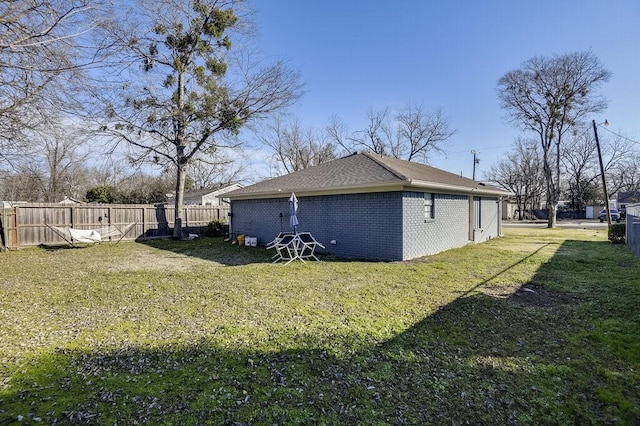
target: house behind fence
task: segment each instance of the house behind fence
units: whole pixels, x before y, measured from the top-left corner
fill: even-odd
[[[49,226],[87,230],[110,226],[123,227],[129,224],[135,223],[131,230],[124,236],[123,240],[140,240],[172,237],[175,214],[173,205],[163,205],[73,204],[29,203],[0,209],[0,247],[12,249],[51,244],[60,244],[66,242]],[[228,207],[191,205],[183,207],[183,234],[204,234],[208,224],[214,220],[228,221]]]
[[[640,257],[640,204],[631,204],[626,206],[626,242],[636,256]]]

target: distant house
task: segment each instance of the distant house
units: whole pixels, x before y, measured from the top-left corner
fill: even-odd
[[[627,205],[630,204],[640,203],[640,192],[636,191],[629,191],[625,192],[619,192],[617,196],[617,208],[626,208]]]
[[[185,192],[184,197],[184,205],[197,205],[220,206],[227,206],[229,200],[221,196],[224,194],[242,188],[242,185],[238,184],[233,184],[225,186],[220,186],[213,188]]]
[[[436,253],[472,242],[481,242],[501,235],[502,219],[502,200],[512,193],[426,165],[368,153],[356,153],[351,155],[283,176],[268,180],[228,193],[227,197],[231,200],[231,232],[236,235],[243,234],[257,237],[259,243],[266,243],[282,231],[291,231],[289,224],[290,212],[289,199],[293,191],[298,199],[298,231],[309,231],[326,246],[326,251],[340,257],[387,260],[406,260]]]
[[[86,204],[85,202],[71,197],[65,196],[63,199],[58,202],[58,204],[69,204],[67,205],[74,204]]]
[[[0,201],[0,208],[10,208],[23,204],[28,204],[28,202],[24,201]]]

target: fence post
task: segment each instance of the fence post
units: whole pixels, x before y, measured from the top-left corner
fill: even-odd
[[[145,240],[147,239],[147,232],[146,215],[147,207],[143,207],[141,208],[142,216],[142,220],[141,218],[142,226],[142,239]]]
[[[19,249],[20,247],[20,229],[18,229],[20,225],[18,218],[18,210],[20,209],[17,205],[13,209],[13,217],[9,218],[9,237],[7,241],[9,244],[8,248],[12,248]]]
[[[183,210],[184,212],[184,220],[183,229],[186,229],[186,235],[188,236],[190,232],[189,229],[189,205],[185,205]]]
[[[8,250],[6,240],[7,242],[7,235],[4,225],[3,227],[3,222],[6,221],[5,217],[6,219],[5,211],[6,209],[2,208],[1,210],[0,208],[0,252]]]
[[[7,249],[18,249],[20,245],[19,242],[19,230],[18,215],[19,207],[15,205],[10,211],[9,216],[8,225],[4,225],[7,227]]]

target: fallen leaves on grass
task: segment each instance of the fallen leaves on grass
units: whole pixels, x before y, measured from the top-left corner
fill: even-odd
[[[14,422],[73,423],[203,423],[232,424],[375,423],[419,424],[430,423],[555,423],[634,422],[640,415],[633,407],[640,406],[637,346],[638,261],[590,234],[578,231],[547,232],[517,230],[516,236],[461,248],[412,262],[377,263],[329,261],[273,267],[265,250],[245,250],[208,239],[189,242],[128,243],[54,252],[31,250],[0,255],[0,268],[16,272],[0,282],[4,298],[0,299],[0,422]],[[616,282],[603,281],[605,274],[616,274]]]

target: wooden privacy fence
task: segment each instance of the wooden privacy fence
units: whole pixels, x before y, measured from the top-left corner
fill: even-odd
[[[173,233],[175,214],[173,205],[159,205],[79,204],[73,205],[35,203],[18,205],[8,208],[0,209],[0,246],[11,249],[49,244],[65,243],[63,239],[48,226],[67,227],[78,229],[97,229],[109,225],[121,228],[128,224],[135,223],[134,227],[124,236],[123,240],[151,239],[172,237]],[[220,220],[228,224],[228,207],[221,207],[194,205],[185,205],[183,212],[183,234],[204,234],[207,226],[212,220]]]

